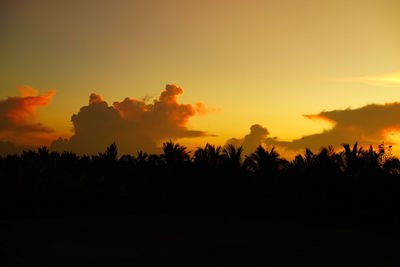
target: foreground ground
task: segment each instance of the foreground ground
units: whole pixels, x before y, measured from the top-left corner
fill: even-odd
[[[326,266],[400,266],[400,229],[392,224],[327,222],[281,220],[258,217],[216,217],[120,216],[109,217],[91,216],[78,216],[74,217],[42,218],[37,217],[19,218],[2,218],[0,228],[0,266],[7,266]]]

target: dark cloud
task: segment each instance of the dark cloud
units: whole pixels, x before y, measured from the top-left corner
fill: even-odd
[[[239,139],[235,138],[229,139],[226,144],[231,144],[238,147],[239,146],[243,146],[243,148],[244,154],[248,155],[249,154],[255,151],[255,150],[259,145],[264,143],[269,133],[269,131],[265,128],[258,124],[255,124],[250,127],[250,133],[243,138]]]
[[[296,153],[308,148],[312,150],[317,151],[323,147],[331,145],[337,148],[346,143],[352,144],[356,142],[363,146],[367,146],[371,145],[376,146],[383,142],[387,144],[394,144],[390,138],[390,134],[400,132],[400,103],[395,102],[381,105],[377,104],[372,104],[356,109],[351,109],[324,111],[318,114],[302,115],[310,120],[323,120],[332,123],[332,128],[323,132],[305,136],[291,141],[281,141],[277,138],[266,138],[269,133],[267,129],[257,124],[252,126],[250,133],[243,138],[239,139],[233,138],[226,142],[238,146],[243,145],[246,154],[251,153],[259,144],[272,145],[277,146],[279,150],[287,156],[292,156]]]
[[[4,156],[8,155],[19,154],[24,150],[30,149],[28,148],[30,147],[20,146],[19,146],[9,141],[0,141],[0,156]]]
[[[121,102],[115,102],[110,107],[99,94],[91,94],[89,101],[89,105],[82,107],[78,113],[73,115],[71,119],[74,127],[74,134],[69,140],[63,139],[58,139],[52,143],[51,149],[58,150],[69,150],[81,153],[94,153],[104,150],[106,146],[115,141],[119,146],[123,153],[132,153],[138,150],[144,150],[148,152],[156,152],[161,142],[166,140],[187,137],[194,137],[207,136],[206,132],[189,130],[186,126],[189,119],[197,114],[196,110],[191,104],[182,104],[178,103],[178,97],[183,94],[183,89],[175,85],[167,85],[165,89],[161,94],[158,99],[149,104],[143,101],[130,98],[126,98]]]
[[[395,102],[381,105],[375,104],[368,105],[357,109],[349,109],[328,111],[324,111],[318,114],[310,115],[304,115],[305,117],[313,120],[318,119],[328,121],[334,124],[333,128],[316,134],[308,135],[298,139],[288,142],[271,139],[266,140],[268,144],[274,144],[294,150],[303,149],[307,147],[313,150],[317,150],[324,146],[332,145],[337,147],[344,143],[353,143],[357,141],[362,145],[377,145],[383,142],[390,143],[390,137],[387,135],[391,132],[400,132],[400,103]]]

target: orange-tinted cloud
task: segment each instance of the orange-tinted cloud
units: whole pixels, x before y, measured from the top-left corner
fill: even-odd
[[[0,101],[0,154],[21,152],[23,148],[30,148],[25,145],[48,145],[54,138],[54,134],[52,129],[43,125],[42,123],[35,122],[36,109],[48,105],[51,101],[52,97],[55,93],[55,91],[49,91],[39,95],[37,90],[26,85],[25,87],[17,88],[20,92],[20,96],[12,96]]]
[[[343,143],[353,143],[357,141],[362,145],[376,145],[383,142],[390,143],[389,132],[400,132],[400,103],[395,102],[381,105],[375,104],[367,105],[357,109],[351,109],[326,111],[313,115],[305,115],[311,119],[322,119],[336,123],[332,129],[324,131],[320,133],[304,136],[301,138],[286,142],[270,139],[266,140],[268,144],[275,144],[287,148],[297,150],[307,147],[314,150],[317,150],[324,146],[332,145],[338,147]]]
[[[216,113],[221,112],[221,110],[220,108],[210,107],[206,106],[203,102],[197,102],[195,105],[196,112],[200,115],[205,115],[211,113]]]
[[[226,144],[231,144],[238,147],[239,146],[243,146],[244,155],[245,154],[247,155],[255,151],[258,146],[265,143],[265,141],[269,133],[269,131],[265,128],[258,124],[255,124],[250,127],[250,133],[248,134],[244,137],[240,139],[234,138],[228,140]]]
[[[134,99],[127,97],[121,102],[114,102],[111,107],[104,101],[100,95],[95,94],[91,94],[88,106],[82,107],[78,113],[73,115],[71,119],[74,127],[75,134],[68,140],[60,139],[52,143],[52,149],[59,150],[69,150],[81,153],[94,153],[104,150],[106,146],[115,141],[119,145],[120,149],[123,153],[133,153],[139,150],[144,150],[150,152],[158,151],[158,147],[159,143],[166,140],[187,137],[193,137],[206,136],[206,132],[190,130],[186,127],[188,120],[197,114],[195,108],[189,104],[182,104],[178,103],[178,97],[183,94],[183,89],[175,85],[167,85],[164,91],[162,91],[158,99],[149,104],[143,101]]]
[[[154,100],[152,104],[146,104],[145,102],[129,98],[127,98],[122,102],[114,102],[113,107],[119,111],[124,119],[134,122],[148,123],[155,124],[172,127],[184,127],[189,119],[194,116],[196,112],[193,106],[189,104],[178,104],[178,97],[183,94],[183,89],[175,85],[167,85],[165,89],[161,94],[158,100]],[[152,125],[155,127],[158,125]]]
[[[92,93],[89,98],[89,105],[94,104],[92,103],[97,103],[104,102],[104,101],[101,95],[100,95],[93,93]]]
[[[41,95],[38,95],[38,91],[30,87],[27,86],[22,88],[18,88],[22,96],[7,97],[9,98],[0,101],[0,131],[27,132],[52,132],[50,128],[44,126],[40,123],[34,123],[36,108],[45,106],[49,104],[53,95],[56,94],[54,90],[46,92]]]
[[[320,114],[304,114],[306,115],[302,115],[302,116],[311,120],[319,120],[326,121],[331,123],[335,123],[335,121],[324,115]]]
[[[36,109],[48,105],[51,101],[52,97],[55,93],[55,91],[49,91],[39,95],[37,90],[28,86],[17,88],[20,92],[20,96],[12,96],[0,101],[0,140],[4,140],[11,141],[17,144],[22,144],[33,143],[40,144],[49,143],[54,137],[50,135],[53,131],[51,128],[47,127],[42,124],[35,121],[35,117]]]

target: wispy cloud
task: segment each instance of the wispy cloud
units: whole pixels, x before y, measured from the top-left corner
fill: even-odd
[[[335,78],[337,79],[333,79],[338,82],[355,83],[362,83],[376,86],[389,87],[400,87],[400,72],[396,72],[398,73],[391,73],[375,75],[367,76],[351,77]]]

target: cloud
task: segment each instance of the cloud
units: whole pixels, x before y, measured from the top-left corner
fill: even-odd
[[[29,146],[17,145],[9,141],[0,141],[0,156],[4,156],[18,154],[22,153],[22,151],[27,150],[34,149],[33,147]]]
[[[94,93],[92,93],[89,98],[89,105],[94,105],[92,104],[99,103],[104,102],[104,101],[101,95],[98,95]]]
[[[234,138],[228,140],[226,144],[231,144],[238,147],[239,146],[243,146],[243,150],[246,155],[250,154],[255,151],[255,150],[259,145],[264,144],[269,132],[267,129],[258,124],[255,124],[250,127],[250,133],[248,134],[244,137],[240,139]]]
[[[139,150],[144,150],[148,152],[157,152],[160,143],[166,140],[179,138],[207,136],[209,135],[202,131],[189,130],[186,125],[189,119],[199,113],[191,104],[178,104],[178,97],[183,94],[183,89],[175,85],[167,85],[164,91],[162,91],[158,99],[149,104],[144,101],[134,99],[127,97],[121,102],[114,102],[110,107],[103,99],[101,95],[95,94],[90,95],[88,106],[82,107],[78,113],[73,115],[71,119],[74,129],[74,134],[69,140],[65,139],[58,139],[52,143],[51,149],[56,150],[68,150],[80,153],[95,153],[99,151],[103,151],[108,145],[115,141],[118,145],[122,153],[133,153]]]
[[[385,74],[376,75],[368,76],[363,76],[355,77],[341,78],[335,79],[336,81],[341,82],[362,83],[376,86],[391,87],[400,87],[400,73],[389,73]]]
[[[220,108],[210,107],[206,106],[205,104],[201,102],[197,102],[195,105],[196,110],[199,115],[205,115],[211,113],[217,113],[221,112],[221,110]]]
[[[35,142],[42,144],[48,142],[53,130],[35,121],[36,109],[48,105],[51,101],[52,97],[55,93],[55,90],[48,91],[40,95],[39,95],[37,90],[26,85],[25,87],[17,88],[20,92],[20,96],[12,96],[5,98],[7,99],[0,100],[0,139],[14,142],[18,144],[23,144]]]
[[[324,146],[332,145],[338,147],[343,143],[353,143],[357,141],[362,145],[377,145],[383,142],[391,142],[389,134],[392,132],[400,132],[400,103],[395,102],[381,105],[377,104],[370,104],[357,109],[351,109],[324,111],[318,114],[308,115],[303,115],[310,119],[320,119],[334,123],[333,129],[326,130],[321,133],[303,136],[304,137],[290,141],[281,141],[274,139],[268,138],[265,143],[274,144],[286,148],[294,150],[303,149],[307,147],[313,150],[317,150]]]
[[[19,89],[21,95],[17,96],[9,97],[3,100],[0,100],[0,131],[27,132],[53,132],[50,128],[44,126],[40,123],[34,123],[36,108],[45,106],[49,104],[53,95],[55,94],[55,91],[48,91],[41,95],[38,95],[38,91],[30,87],[17,88]]]

